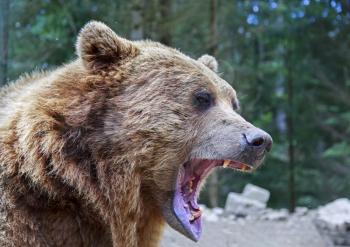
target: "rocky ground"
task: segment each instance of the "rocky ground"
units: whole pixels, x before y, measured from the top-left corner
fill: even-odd
[[[306,208],[298,208],[294,214],[289,214],[286,209],[276,210],[266,208],[266,204],[269,197],[268,191],[252,185],[248,185],[245,189],[242,194],[235,193],[231,193],[228,197],[225,209],[218,208],[212,209],[208,209],[203,206],[203,230],[202,237],[198,243],[195,243],[169,228],[166,229],[161,247],[243,247],[335,247],[350,247],[350,200],[346,199],[339,199],[315,210],[309,210]]]
[[[329,247],[334,246],[327,240],[322,237],[311,222],[302,220],[295,222],[275,222],[248,220],[239,222],[231,221],[209,222],[204,220],[202,239],[197,243],[195,243],[182,236],[178,233],[171,229],[167,229],[162,243],[162,247],[226,247],[310,247]]]

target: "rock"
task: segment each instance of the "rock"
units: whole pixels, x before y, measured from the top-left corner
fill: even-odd
[[[320,207],[316,216],[318,220],[324,222],[329,229],[339,230],[339,231],[343,232],[347,231],[350,226],[350,200],[349,200],[345,198],[341,198],[334,201],[322,207]]]
[[[174,230],[167,227],[161,245],[163,247],[329,247],[332,245],[327,245],[325,241],[315,228],[312,222],[309,220],[296,221],[294,225],[289,225],[281,221],[251,221],[242,219],[235,221],[221,221],[221,217],[218,222],[209,222],[205,220],[203,222],[203,232],[201,238],[198,243],[193,242]]]
[[[214,214],[211,214],[207,216],[206,219],[208,222],[216,222],[220,219],[219,218],[218,216]]]
[[[252,184],[247,184],[244,188],[242,195],[243,196],[250,199],[255,200],[265,205],[268,201],[270,196],[270,192],[269,191],[265,189]]]
[[[307,214],[309,210],[308,209],[307,207],[296,207],[295,209],[295,213],[293,213],[297,216],[303,216]]]
[[[227,216],[228,219],[232,221],[237,219],[238,218],[234,215],[231,214]]]
[[[223,215],[224,211],[225,210],[219,207],[216,207],[212,209],[212,212],[217,215],[219,216]]]
[[[203,217],[206,221],[211,222],[215,222],[219,221],[219,216],[211,211],[208,210],[203,213]]]
[[[253,199],[248,198],[242,195],[237,193],[231,192],[228,196],[226,201],[225,208],[225,212],[228,213],[232,213],[236,215],[236,216],[240,216],[244,217],[251,214],[258,214],[262,212],[265,208],[266,206],[265,204]]]
[[[324,206],[319,208],[316,214],[315,222],[322,233],[329,235],[335,244],[344,245],[350,245],[350,200],[345,198],[341,198],[334,201]]]
[[[288,219],[289,214],[287,210],[286,209],[283,209],[279,210],[275,210],[267,213],[262,216],[261,219],[265,220],[278,221],[283,221]]]
[[[219,219],[219,215],[220,217],[223,213],[225,211],[221,208],[215,207],[217,208],[210,209],[208,208],[204,205],[200,205],[200,206],[202,213],[203,219],[204,219],[209,222],[217,222]]]

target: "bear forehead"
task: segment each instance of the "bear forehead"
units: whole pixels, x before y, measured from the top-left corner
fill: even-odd
[[[140,56],[144,56],[146,60],[150,60],[156,62],[162,61],[161,66],[169,67],[173,67],[182,71],[184,75],[188,75],[187,78],[192,75],[195,79],[190,82],[202,87],[207,89],[213,93],[221,98],[224,98],[229,100],[236,99],[236,92],[230,84],[224,80],[216,73],[200,62],[189,57],[178,50],[170,47],[165,46],[157,42],[147,41],[139,41],[137,42],[140,48]]]

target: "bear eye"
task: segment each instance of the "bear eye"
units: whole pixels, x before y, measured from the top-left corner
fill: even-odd
[[[202,111],[209,109],[213,104],[213,98],[211,94],[209,92],[205,91],[198,91],[200,92],[196,92],[193,97],[193,105],[198,109]]]

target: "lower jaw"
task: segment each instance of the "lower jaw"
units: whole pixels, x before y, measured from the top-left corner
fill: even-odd
[[[202,160],[197,164],[188,164],[181,168],[178,174],[176,184],[176,188],[171,205],[173,215],[176,217],[177,222],[171,226],[192,240],[197,242],[201,236],[202,228],[201,212],[197,203],[197,197],[199,188],[201,183],[215,167],[223,166],[224,167],[230,167],[237,170],[244,171],[252,171],[251,167],[241,163],[233,161],[216,160]],[[191,184],[190,191],[186,190],[187,184]]]
[[[176,185],[176,189],[173,198],[172,206],[173,208],[174,214],[180,222],[185,231],[184,235],[188,237],[194,241],[198,241],[201,235],[202,231],[202,225],[201,212],[197,202],[197,197],[199,188],[202,181],[218,164],[208,161],[208,163],[203,166],[199,170],[195,171],[191,170],[189,171],[187,170],[193,168],[192,164],[184,165],[180,170],[178,175]],[[190,183],[192,186],[189,188],[185,188]]]
[[[191,221],[190,219],[191,217],[191,209],[185,207],[186,203],[183,198],[182,196],[177,193],[174,196],[172,206],[174,211],[174,215],[175,215],[182,226],[184,231],[181,231],[184,235],[197,242],[199,239],[201,235],[202,229],[202,221],[201,217],[197,217],[197,218]],[[198,207],[197,204],[196,207]],[[199,207],[198,210],[200,210]]]

